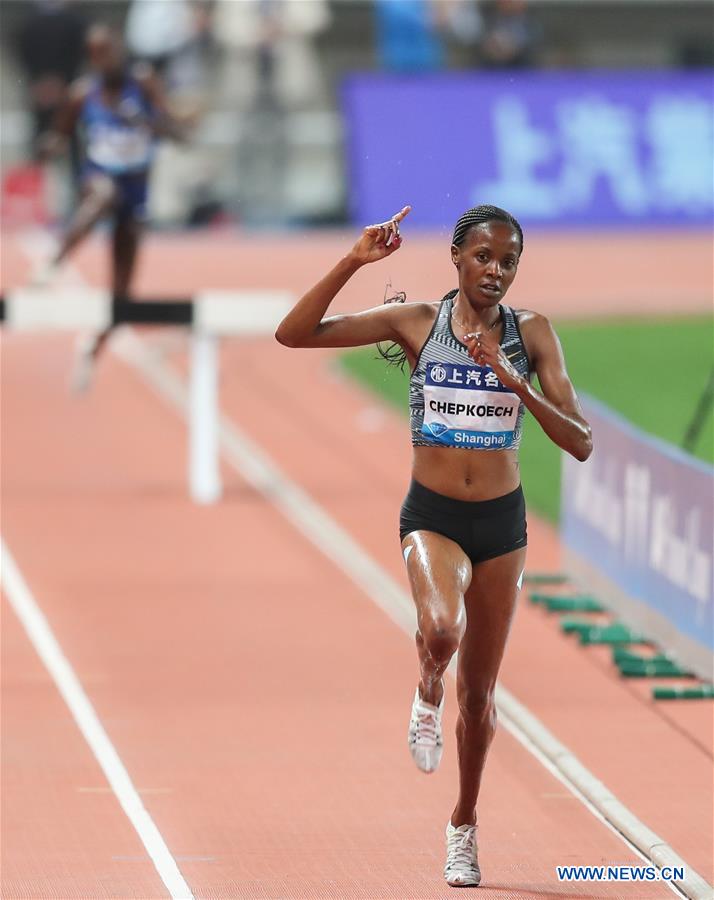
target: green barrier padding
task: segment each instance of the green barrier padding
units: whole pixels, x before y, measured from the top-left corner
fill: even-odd
[[[635,660],[621,661],[618,665],[621,674],[625,677],[687,677],[692,674],[682,669],[672,660],[659,658],[661,659],[639,659]]]
[[[641,654],[635,653],[628,646],[616,645],[612,647],[612,660],[617,666],[621,661],[644,660],[670,659],[665,655],[660,653],[650,656],[642,656]]]
[[[628,627],[618,623],[601,626],[592,626],[589,630],[580,632],[578,636],[581,644],[585,645],[592,644],[619,644],[640,643],[644,640],[643,636],[632,632]]]
[[[566,633],[573,633],[577,634],[581,644],[585,645],[592,644],[620,644],[643,643],[645,640],[643,636],[631,631],[628,627],[620,623],[613,623],[602,625],[582,620],[564,619],[561,623],[561,629]]]
[[[530,594],[530,599],[532,603],[541,605],[551,612],[604,612],[605,608],[594,597],[587,595],[553,595],[535,592]]]
[[[562,584],[568,582],[568,576],[562,573],[532,573],[524,575],[524,583],[537,585],[542,584]]]
[[[654,699],[685,699],[689,700],[702,699],[714,699],[714,686],[710,685],[700,685],[700,686],[688,688],[664,687],[654,687],[652,691],[652,695]]]
[[[561,630],[565,633],[574,633],[581,634],[595,627],[597,623],[588,620],[563,618],[560,623]]]

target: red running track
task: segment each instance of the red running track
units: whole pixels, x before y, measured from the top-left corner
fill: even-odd
[[[428,779],[412,768],[404,736],[416,670],[413,644],[329,561],[233,470],[225,469],[226,497],[216,508],[196,508],[185,497],[185,429],[177,417],[124,362],[108,357],[92,394],[78,402],[65,391],[72,346],[66,338],[11,336],[3,339],[3,534],[181,870],[197,897],[438,897],[452,895],[441,879],[442,831],[455,797],[454,696],[449,685],[443,770]],[[167,894],[11,611],[3,608],[3,897],[161,897]],[[711,872],[711,740],[705,736],[710,704],[686,722],[621,683],[597,653],[583,652],[557,633],[550,620],[524,604],[518,613],[502,679],[629,807],[705,876]],[[228,343],[224,355],[223,393],[225,410],[388,571],[404,583],[395,531],[397,506],[408,476],[408,438],[401,422],[330,373],[328,354],[291,354],[268,342]],[[491,753],[480,807],[485,897],[661,897],[670,891],[653,884],[558,884],[555,864],[638,863],[629,850],[503,729]],[[555,536],[531,520],[530,568],[549,567],[558,559]]]

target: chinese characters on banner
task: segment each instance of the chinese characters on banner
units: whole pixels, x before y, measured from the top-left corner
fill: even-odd
[[[353,216],[360,222],[382,219],[385,211],[409,201],[415,207],[409,223],[430,227],[445,227],[469,206],[488,202],[508,208],[526,224],[570,225],[710,224],[714,210],[714,108],[711,73],[622,72],[560,73],[515,72],[503,74],[440,75],[411,80],[386,76],[354,76],[343,87],[347,115]]]

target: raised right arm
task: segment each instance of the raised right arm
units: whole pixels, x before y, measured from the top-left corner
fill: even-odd
[[[388,222],[366,227],[362,235],[351,251],[302,297],[280,324],[275,335],[280,344],[291,347],[341,347],[365,345],[388,340],[399,341],[401,336],[398,322],[404,318],[405,309],[396,305],[387,305],[349,315],[325,316],[331,302],[353,274],[365,264],[386,258],[401,247],[399,224],[411,209],[407,205]]]

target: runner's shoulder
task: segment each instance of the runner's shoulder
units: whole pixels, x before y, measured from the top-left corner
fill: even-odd
[[[388,310],[391,317],[392,313],[400,321],[406,321],[413,323],[432,321],[435,319],[438,309],[439,304],[435,302],[423,301],[407,301],[401,302],[397,301],[387,302],[382,308]]]
[[[536,325],[537,328],[549,323],[548,318],[544,315],[533,310],[522,308],[513,308],[513,311],[517,318],[519,325]]]
[[[428,332],[435,321],[439,306],[439,302],[421,301],[408,301],[403,303],[396,303],[388,304],[389,308],[393,309],[395,314],[395,319],[391,319],[395,324],[399,323],[400,326],[420,329],[426,327]]]
[[[84,102],[93,87],[94,79],[89,75],[83,75],[73,81],[69,87],[67,96],[71,105],[78,105]]]
[[[145,61],[139,61],[132,63],[129,72],[130,76],[143,87],[154,83],[157,77],[156,69],[149,63]]]
[[[555,332],[551,323],[547,316],[529,309],[514,309],[518,324],[527,353],[532,361],[536,360],[540,351],[548,352],[556,338]]]
[[[553,329],[552,325],[547,316],[529,309],[512,309],[517,319],[517,321],[523,335],[529,334],[535,337],[548,333],[552,333]]]
[[[392,320],[392,326],[395,330],[402,344],[410,347],[416,355],[431,331],[437,315],[439,306],[439,302],[419,301],[410,301],[410,302],[390,304],[395,309],[396,315]]]
[[[406,306],[413,308],[413,313],[416,318],[420,318],[426,320],[435,318],[441,305],[441,301],[410,301]]]

